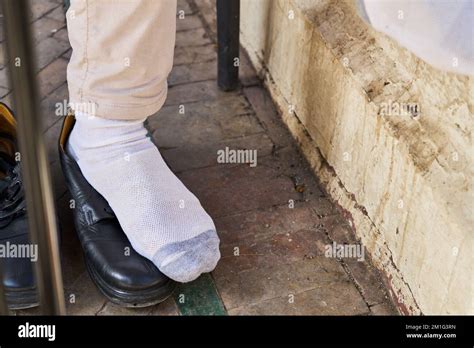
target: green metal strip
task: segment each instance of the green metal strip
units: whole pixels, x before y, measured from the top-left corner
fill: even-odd
[[[174,293],[174,299],[179,310],[182,315],[228,315],[218,293],[213,280],[209,274],[204,274],[196,280],[190,283],[179,285],[177,289]]]

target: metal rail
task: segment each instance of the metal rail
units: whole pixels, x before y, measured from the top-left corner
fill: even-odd
[[[3,284],[3,279],[2,266],[0,263],[0,281],[1,279],[0,284],[0,315],[7,315],[8,313],[8,309],[4,292]]]
[[[15,103],[15,112],[18,125],[17,134],[21,156],[22,175],[24,179],[30,237],[31,243],[38,245],[38,259],[36,263],[36,278],[38,286],[41,310],[43,315],[56,315],[65,314],[65,307],[61,268],[59,255],[56,216],[48,163],[44,142],[41,110],[39,106],[34,63],[35,62],[30,30],[31,26],[27,0],[2,0],[3,12],[5,21],[7,50],[8,56],[10,77]]]
[[[218,84],[221,89],[225,91],[231,91],[236,89],[239,84],[239,68],[240,62],[239,57],[240,39],[240,0],[217,0],[216,4],[217,8],[218,47]]]

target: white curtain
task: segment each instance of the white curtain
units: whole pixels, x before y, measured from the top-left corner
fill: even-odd
[[[367,19],[374,28],[388,35],[422,59],[433,66],[443,70],[468,75],[474,75],[474,0],[362,0],[359,5],[363,17]]]

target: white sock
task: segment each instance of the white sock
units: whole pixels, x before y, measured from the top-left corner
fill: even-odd
[[[76,160],[85,178],[107,201],[116,214],[122,228],[136,251],[153,262],[166,275],[172,279],[181,282],[188,282],[197,278],[200,274],[212,271],[220,258],[219,241],[213,221],[202,207],[199,201],[168,168],[158,150],[148,137],[142,120],[134,121],[112,120],[77,113],[76,122],[68,142],[68,151]]]

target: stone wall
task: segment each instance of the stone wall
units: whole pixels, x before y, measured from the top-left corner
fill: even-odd
[[[429,66],[386,36],[375,31],[359,18],[352,1],[306,0],[241,0],[241,42],[281,110],[282,116],[312,167],[330,195],[346,212],[373,262],[383,273],[401,312],[408,314],[473,314],[473,200],[472,188],[473,166],[471,131],[473,127],[473,80],[466,77],[439,71]]]

